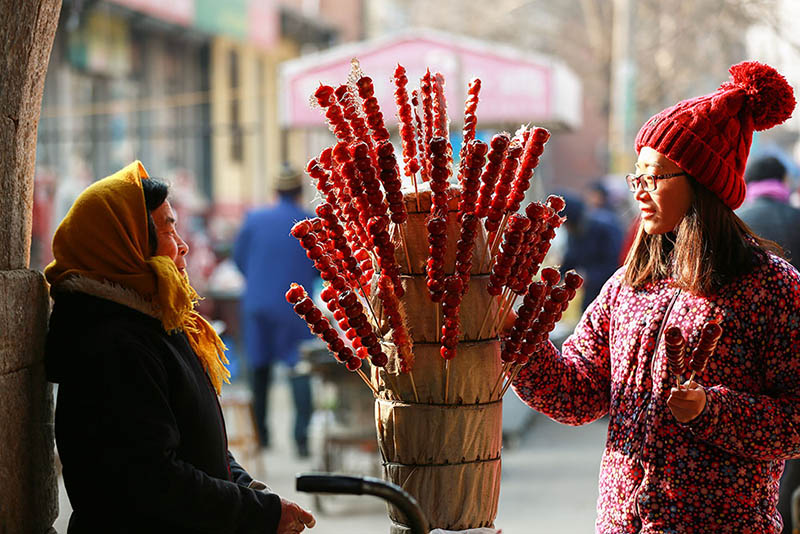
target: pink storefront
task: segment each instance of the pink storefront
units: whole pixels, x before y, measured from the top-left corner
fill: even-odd
[[[427,30],[414,30],[368,41],[348,44],[286,62],[281,71],[282,124],[287,128],[319,129],[325,126],[320,111],[309,106],[309,98],[320,83],[337,83],[346,78],[353,57],[358,59],[364,72],[373,78],[377,97],[384,112],[387,125],[396,124],[390,79],[398,62],[405,67],[411,82],[423,75],[425,68],[441,72],[447,81],[445,94],[451,114],[451,132],[460,125],[462,118],[455,110],[462,109],[467,85],[473,77],[480,77],[482,84],[478,112],[479,128],[511,129],[528,122],[558,131],[573,131],[581,125],[582,92],[580,80],[565,64],[553,57],[498,44]]]

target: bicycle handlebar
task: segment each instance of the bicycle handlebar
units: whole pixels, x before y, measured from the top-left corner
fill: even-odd
[[[331,493],[357,495],[367,494],[379,497],[391,503],[399,509],[404,515],[409,524],[412,534],[428,534],[427,522],[416,499],[400,487],[392,483],[372,477],[361,477],[342,475],[320,474],[299,474],[296,478],[296,491],[319,493]]]

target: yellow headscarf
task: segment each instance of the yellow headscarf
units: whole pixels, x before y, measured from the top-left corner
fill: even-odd
[[[183,330],[219,395],[223,381],[228,382],[230,374],[225,365],[228,361],[224,353],[226,347],[211,326],[194,308],[199,298],[186,277],[181,274],[172,260],[165,256],[149,256],[147,214],[141,181],[149,176],[140,161],[135,161],[118,172],[91,185],[79,196],[56,231],[53,240],[54,261],[45,269],[46,278],[53,288],[75,276],[81,276],[101,282],[107,281],[134,291],[158,309],[163,327],[166,331]]]

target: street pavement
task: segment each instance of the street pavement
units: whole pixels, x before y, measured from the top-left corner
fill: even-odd
[[[580,534],[593,532],[599,467],[605,437],[606,421],[602,420],[582,427],[570,427],[556,423],[537,413],[522,435],[507,442],[503,452],[503,466],[500,501],[496,525],[505,534],[535,534],[539,533]],[[260,461],[264,468],[242,462],[249,471],[269,484],[276,492],[309,508],[317,516],[317,526],[308,532],[315,534],[372,534],[389,532],[389,522],[383,502],[374,497],[325,496],[318,500],[325,512],[320,513],[312,496],[294,491],[295,474],[318,470],[322,436],[327,417],[323,411],[316,414],[311,428],[312,458],[300,459],[295,456],[291,442],[291,402],[288,384],[281,376],[273,388],[271,403],[276,416],[272,422],[274,441],[272,448],[262,453]],[[373,474],[378,460],[371,452],[349,451],[348,464],[355,474]],[[59,478],[60,515],[54,526],[59,533],[65,533],[70,510],[63,484]],[[277,407],[287,407],[280,416]]]

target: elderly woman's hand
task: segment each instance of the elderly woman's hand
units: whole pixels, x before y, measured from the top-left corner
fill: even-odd
[[[291,501],[281,498],[281,515],[277,530],[277,534],[297,534],[303,531],[306,527],[311,528],[315,526],[315,519],[312,514],[295,503]]]
[[[706,401],[706,394],[703,387],[693,381],[686,386],[671,389],[667,404],[676,420],[682,423],[688,423],[700,415],[705,407]]]

